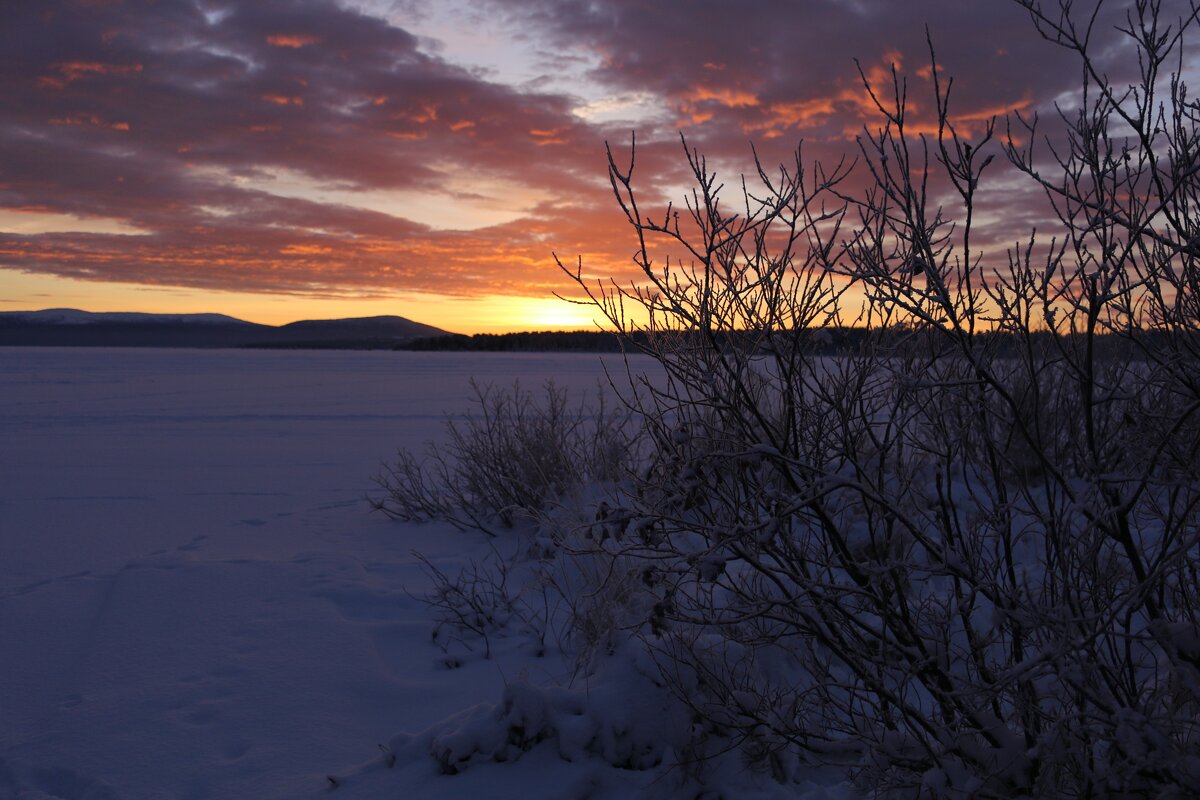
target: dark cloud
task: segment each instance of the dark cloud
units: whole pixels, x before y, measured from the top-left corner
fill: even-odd
[[[5,266],[75,276],[231,288],[301,290],[306,285],[355,289],[379,280],[396,287],[454,290],[430,268],[430,254],[440,255],[463,287],[476,287],[503,270],[508,244],[494,243],[494,268],[457,269],[454,252],[466,236],[440,233],[387,214],[271,196],[273,174],[283,173],[336,189],[437,191],[496,179],[531,187],[544,194],[574,195],[596,183],[600,139],[570,112],[570,98],[527,92],[475,78],[469,71],[420,52],[417,37],[379,20],[324,2],[160,2],[18,4],[7,10],[0,42],[0,90],[8,100],[0,112],[0,206],[117,218],[149,232],[147,236],[4,236]]]
[[[330,0],[75,0],[7,4],[0,37],[0,207],[121,220],[144,234],[0,234],[0,267],[83,278],[238,290],[350,295],[399,289],[461,293],[543,293],[562,286],[549,253],[586,253],[599,270],[626,268],[630,249],[605,183],[603,140],[624,143],[629,133],[589,122],[574,110],[597,90],[564,91],[552,74],[514,87],[470,65],[452,63],[415,34]],[[977,132],[993,114],[1051,108],[1053,99],[1079,82],[1068,56],[1035,36],[1026,14],[1015,3],[869,0],[736,4],[705,0],[685,4],[615,0],[486,0],[473,12],[503,19],[548,70],[582,74],[593,88],[648,97],[656,112],[639,121],[639,173],[649,197],[659,199],[684,178],[677,128],[717,157],[744,167],[753,140],[767,159],[782,158],[803,137],[816,157],[832,158],[853,148],[853,136],[874,118],[852,60],[857,57],[871,80],[886,83],[892,63],[908,74],[915,128],[931,119],[926,23],[946,75],[955,75],[955,110],[964,132]],[[472,202],[505,202],[496,186],[524,199],[521,219],[482,229],[449,217],[433,228],[393,214],[321,200],[319,190],[426,193]],[[1018,238],[997,222],[987,232],[998,242]],[[1112,36],[1110,17],[1098,27],[1102,47]],[[1004,199],[1011,202],[1023,190],[1005,186]]]
[[[674,110],[680,123],[701,127],[713,121],[765,136],[799,133],[838,136],[860,118],[863,97],[854,59],[877,78],[892,62],[915,73],[930,66],[924,29],[929,28],[939,59],[959,81],[961,111],[970,114],[1016,106],[1036,97],[1050,97],[1073,84],[1077,74],[1063,67],[1070,61],[1032,35],[1027,14],[1013,2],[965,3],[948,0],[897,3],[886,0],[830,0],[802,3],[751,2],[734,6],[721,0],[698,0],[685,5],[634,0],[535,0],[521,3],[497,2],[497,10],[553,32],[554,40],[577,42],[594,52],[599,61],[591,77],[617,89],[655,92]]]

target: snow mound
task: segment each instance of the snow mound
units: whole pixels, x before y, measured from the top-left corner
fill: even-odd
[[[429,738],[429,752],[445,774],[456,774],[476,763],[514,761],[540,742],[552,742],[561,758],[575,763],[593,756],[614,767],[645,771],[672,759],[673,751],[685,748],[689,739],[689,717],[686,710],[674,701],[637,653],[628,648],[622,653],[606,660],[602,672],[590,677],[596,684],[590,687],[535,686],[521,679],[507,686],[499,704],[474,708],[449,721]]]

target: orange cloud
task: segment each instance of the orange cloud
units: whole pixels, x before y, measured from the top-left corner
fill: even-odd
[[[842,88],[835,96],[836,105],[847,117],[842,131],[845,138],[852,139],[862,133],[864,124],[873,125],[879,123],[879,112],[865,87],[860,83]],[[1027,91],[1020,100],[990,104],[964,113],[952,113],[949,121],[961,135],[969,138],[981,134],[988,121],[1015,111],[1027,111],[1033,104],[1032,95]],[[902,67],[903,55],[897,51],[890,51],[884,54],[882,62],[864,69],[868,83],[885,105],[892,93],[892,64],[899,73]],[[905,131],[910,136],[937,135],[938,123],[932,112],[932,103],[925,103],[909,95],[907,101]],[[933,75],[932,64],[916,69],[915,74],[923,80],[931,80]],[[939,64],[936,68],[940,74],[944,68]]]
[[[687,123],[698,125],[711,120],[715,115],[715,107],[723,107],[729,109],[757,107],[760,102],[758,97],[753,93],[740,89],[724,87],[716,87],[700,84],[681,94],[677,110],[684,116],[675,124],[682,126]]]
[[[80,126],[87,125],[125,132],[130,131],[130,125],[126,122],[109,123],[97,115],[88,113],[77,113],[48,120],[51,125],[57,125]]]
[[[730,88],[714,88],[701,85],[692,89],[684,95],[685,102],[693,104],[703,102],[714,101],[728,108],[735,108],[755,106],[759,105],[759,99],[752,93],[743,90]]]
[[[992,105],[962,114],[952,115],[951,121],[963,136],[973,136],[982,131],[985,124],[993,118],[999,118],[1013,112],[1028,112],[1034,102],[1028,92],[1019,100],[1014,102]]]
[[[285,255],[328,255],[334,252],[333,248],[325,245],[307,244],[289,244],[279,250],[279,253]]]
[[[715,112],[711,111],[691,111],[684,110],[685,116],[675,124],[681,128],[687,121],[695,125],[699,125],[709,121],[715,116]]]
[[[1027,112],[1032,105],[1032,98],[1027,94],[1021,99],[1016,101],[991,105],[962,113],[951,113],[949,121],[961,137],[972,138],[982,134],[988,122],[995,118],[1001,118],[1012,112]],[[938,120],[924,111],[921,106],[909,101],[905,123],[905,132],[907,136],[936,135],[938,131]],[[861,133],[862,129],[861,125],[847,125],[843,132],[848,139]]]
[[[306,34],[275,34],[267,37],[266,41],[272,46],[297,49],[315,44],[320,41],[318,37]]]
[[[820,97],[807,100],[773,103],[766,108],[764,118],[744,123],[742,127],[746,133],[763,132],[764,137],[770,139],[780,137],[787,128],[802,127],[823,122],[838,111],[833,98]]]
[[[531,129],[529,132],[531,137],[535,138],[535,143],[540,146],[559,144],[566,144],[568,139],[561,135],[565,132],[563,128],[554,128],[552,129]]]
[[[648,198],[677,188],[686,177],[675,137],[662,135],[674,115],[685,125],[708,124],[695,136],[698,147],[732,168],[746,155],[746,138],[764,141],[761,151],[771,163],[787,138],[807,137],[810,156],[823,160],[853,149],[852,136],[882,123],[847,54],[870,53],[862,67],[885,101],[891,95],[892,65],[912,53],[907,133],[932,132],[936,123],[920,19],[937,13],[944,24],[946,72],[956,74],[955,126],[971,137],[992,115],[1039,106],[1063,92],[1066,70],[1017,48],[1011,29],[1027,23],[1006,4],[948,5],[875,4],[869,30],[845,3],[756,5],[716,18],[691,5],[661,4],[654,11],[615,1],[515,5],[539,10],[526,29],[530,45],[572,40],[590,58],[564,70],[624,103],[590,117],[576,112],[577,99],[535,83],[510,85],[501,74],[482,74],[424,47],[414,33],[336,2],[277,4],[269,14],[233,13],[210,25],[181,22],[170,3],[114,3],[102,14],[79,14],[75,0],[11,3],[3,22],[29,50],[0,80],[12,102],[0,104],[0,170],[6,202],[47,206],[53,213],[120,220],[146,235],[103,235],[99,232],[0,234],[3,268],[87,280],[322,295],[408,290],[483,296],[563,288],[548,254],[583,255],[586,274],[630,276],[629,239],[602,179],[603,141],[623,141],[627,127],[639,128],[639,186]],[[80,28],[76,51],[43,19],[52,8]],[[769,47],[777,31],[803,28],[814,33],[803,48]],[[275,171],[304,177],[295,182],[252,179]],[[182,23],[188,47],[163,46]],[[342,56],[335,70],[307,54]],[[1013,57],[997,60],[996,41],[1013,48]],[[620,24],[596,25],[597,9]],[[994,238],[1006,239],[1009,222],[1000,221]],[[893,49],[877,46],[880,29]],[[983,31],[979,40],[952,31]]]
[[[422,124],[438,120],[438,109],[436,105],[430,104],[424,104],[418,113],[408,115],[413,121]]]
[[[86,76],[97,75],[130,75],[139,73],[143,71],[143,65],[139,63],[128,65],[118,65],[99,62],[61,62],[51,65],[51,69],[59,74],[42,76],[37,79],[37,85],[41,88],[63,89],[69,84]]]

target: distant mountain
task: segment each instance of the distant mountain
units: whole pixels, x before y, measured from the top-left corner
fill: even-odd
[[[260,325],[220,314],[149,314],[128,312],[98,313],[69,309],[47,309],[38,311],[0,312],[0,345],[41,346],[201,347],[336,348],[390,348],[413,339],[447,334],[443,330],[397,316],[384,316],[330,320],[306,320],[279,326]]]
[[[290,341],[316,340],[323,341],[333,341],[349,339],[390,339],[398,341],[446,334],[440,329],[397,316],[376,316],[372,317],[327,320],[309,320],[293,322],[276,328],[276,335]]]
[[[254,326],[254,324],[222,314],[201,313],[197,314],[155,314],[135,312],[90,312],[73,309],[56,309],[33,311],[0,312],[0,325],[11,324],[69,325],[122,324],[139,324],[143,325],[168,324],[224,325]]]

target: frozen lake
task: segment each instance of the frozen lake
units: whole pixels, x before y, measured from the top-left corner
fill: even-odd
[[[441,526],[402,526],[371,513],[364,498],[380,465],[401,446],[415,448],[438,432],[443,414],[469,407],[469,379],[535,389],[549,378],[578,391],[604,380],[603,364],[623,371],[620,357],[595,355],[286,351],[0,348],[0,663],[0,795],[71,798],[214,797],[287,797],[322,789],[326,772],[367,760],[392,733],[420,730],[459,708],[496,699],[506,679],[504,661],[475,663],[453,673],[437,670],[424,607],[406,593],[425,586],[410,552],[417,547],[436,563],[451,563],[480,542]],[[466,775],[457,785],[421,796],[480,792]]]
[[[585,392],[604,379],[603,364],[623,370],[620,357],[579,354],[495,354],[310,351],[0,348],[0,502],[4,531],[0,544],[0,585],[8,589],[47,575],[120,564],[131,546],[162,546],[164,536],[182,540],[212,532],[213,525],[262,526],[276,514],[332,504],[358,505],[379,465],[402,446],[415,448],[438,432],[443,415],[469,409],[470,380],[537,389],[547,380]]]

